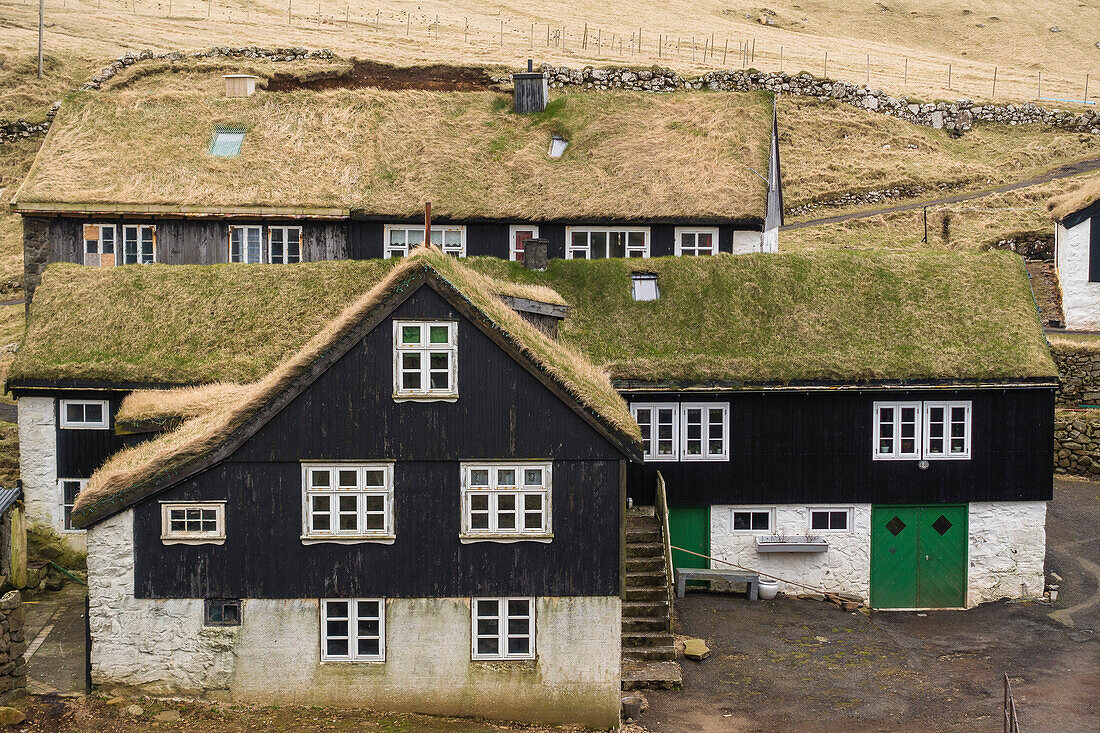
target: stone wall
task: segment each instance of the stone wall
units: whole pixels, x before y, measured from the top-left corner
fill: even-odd
[[[1092,409],[1057,409],[1055,413],[1055,431],[1054,464],[1056,473],[1089,476],[1100,476],[1100,410]]]
[[[969,558],[967,607],[1004,598],[1040,597],[1045,589],[1044,570],[1046,547],[1046,501],[1020,501],[1016,502],[972,502],[969,506]]]
[[[27,645],[24,639],[24,625],[25,615],[21,595],[18,590],[13,590],[4,595],[0,600],[0,700],[7,700],[22,694],[26,687],[26,660],[22,657]]]
[[[1100,351],[1085,348],[1077,349],[1060,344],[1052,345],[1051,353],[1059,372],[1060,384],[1056,396],[1056,406],[1075,408],[1083,404],[1100,405]]]

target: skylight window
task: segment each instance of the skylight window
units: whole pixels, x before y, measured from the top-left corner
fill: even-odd
[[[651,301],[659,299],[660,296],[656,273],[634,272],[632,275],[632,296],[635,301]]]
[[[218,126],[215,130],[210,149],[210,154],[216,157],[235,157],[240,153],[246,130],[242,127],[224,127]]]
[[[569,144],[567,140],[559,135],[554,135],[551,140],[548,155],[553,159],[557,159],[562,156]]]

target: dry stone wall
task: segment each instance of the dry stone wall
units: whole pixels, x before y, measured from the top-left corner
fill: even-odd
[[[1057,409],[1055,416],[1055,447],[1054,464],[1056,473],[1089,476],[1100,476],[1100,410],[1092,409]]]
[[[1056,397],[1056,406],[1074,408],[1083,405],[1100,405],[1100,352],[1083,349],[1079,350],[1062,347],[1052,347],[1051,352],[1059,371],[1060,385]]]
[[[14,589],[0,598],[0,700],[7,700],[20,694],[26,689],[26,661],[23,656],[26,646],[24,634],[25,613],[20,592]]]

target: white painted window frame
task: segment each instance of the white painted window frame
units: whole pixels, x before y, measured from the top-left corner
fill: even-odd
[[[303,227],[290,225],[268,226],[268,262],[272,264],[294,264],[304,261],[303,254]],[[292,231],[296,231],[298,236],[298,258],[295,260],[290,260],[290,256],[288,250],[288,234]],[[273,244],[275,232],[282,232],[282,242],[283,254],[280,259],[276,259]]]
[[[68,534],[82,534],[86,530],[66,527],[65,515],[65,511],[67,507],[71,510],[75,503],[76,498],[86,487],[88,479],[72,478],[58,478],[57,483],[58,523],[58,529],[61,533]],[[78,483],[79,487],[76,495],[74,495],[74,504],[69,504],[65,502],[64,484],[73,482]]]
[[[123,264],[152,264],[157,262],[157,247],[156,226],[149,224],[123,224],[121,242],[116,240],[116,265]],[[136,230],[136,236],[135,263],[127,262],[126,244],[128,240],[128,234],[130,230]],[[152,246],[152,251],[147,259],[142,247],[144,239],[143,232],[147,232]],[[121,263],[118,253],[121,246]]]
[[[411,249],[424,243],[424,226],[412,224],[385,224],[383,230],[383,257],[387,259],[394,257],[406,257]],[[466,257],[467,245],[467,229],[465,225],[437,225],[433,223],[431,227],[432,233],[439,232],[460,232],[460,246],[458,250],[444,246],[445,236],[441,236],[441,248],[445,253],[454,255],[462,258]],[[396,230],[404,230],[406,240],[404,246],[390,246],[390,233]],[[419,239],[411,244],[409,233],[414,231],[418,232]]]
[[[386,660],[386,598],[329,598],[320,600],[319,608],[320,658],[322,662],[382,663]],[[331,618],[336,621],[346,621],[347,627],[348,655],[333,655],[328,653],[328,622]],[[378,639],[378,654],[360,654],[358,648],[360,639]],[[378,624],[378,634],[359,635],[357,623],[361,620],[376,620]],[[347,603],[347,616],[329,617],[329,603]],[[377,616],[361,616],[359,606],[362,602],[369,603],[377,603]],[[332,635],[333,639],[344,639],[344,636]]]
[[[644,247],[640,259],[650,259],[651,249],[651,227],[607,226],[567,226],[565,232],[565,243],[566,259],[575,259],[574,251],[583,251],[587,254],[584,259],[591,259],[591,234],[595,232],[612,233],[636,233],[640,232],[644,234]],[[573,233],[587,232],[586,245],[579,247],[573,246]],[[624,254],[626,258],[630,258],[630,249],[624,245]]]
[[[88,251],[88,242],[93,240],[83,239],[83,264],[86,266],[102,266],[103,247],[104,231],[110,231],[112,236],[112,256],[115,258],[114,265],[119,266],[119,243],[118,231],[119,225],[113,224],[92,223],[88,225],[96,227],[98,232],[96,241],[96,253],[90,253]],[[94,265],[89,263],[88,258],[90,254],[94,254],[100,258],[100,263]]]
[[[552,515],[552,490],[553,478],[552,461],[497,461],[493,462],[473,462],[461,464],[462,485],[461,490],[461,539],[463,543],[483,541],[529,541],[550,542],[553,538]],[[525,530],[525,500],[528,495],[541,496],[542,527]],[[514,497],[515,528],[501,530],[499,526],[499,498],[506,495]],[[473,527],[473,495],[487,495],[488,529],[477,529]],[[517,483],[502,488],[498,482],[499,470],[515,470]],[[488,473],[488,486],[473,487],[472,472],[485,469]],[[538,470],[542,472],[542,485],[527,484],[525,474],[526,470]]]
[[[532,232],[532,238],[539,238],[539,225],[509,225],[509,261],[518,261],[518,250],[516,247],[516,235],[521,232],[528,231]]]
[[[923,436],[922,445],[923,457],[927,460],[970,460],[972,451],[971,434],[971,425],[972,401],[966,400],[955,400],[953,401],[926,401],[923,405]],[[965,408],[963,441],[966,449],[963,453],[950,453],[951,431],[951,412],[953,408]],[[945,418],[943,439],[946,452],[931,452],[931,442],[932,412],[933,408],[943,408]]]
[[[536,658],[536,602],[534,597],[473,597],[471,601],[471,657],[473,661],[494,660],[532,660]],[[479,634],[478,619],[497,619],[497,630],[498,654],[478,653],[478,642],[480,638],[494,638],[488,634]],[[508,653],[508,642],[513,636],[529,638],[528,651],[523,654]],[[529,634],[523,635],[510,633],[509,628],[511,619],[527,618]],[[508,612],[509,602],[526,602],[529,614],[525,617],[511,616]],[[495,616],[481,615],[481,602],[496,602],[497,611]]]
[[[393,396],[396,401],[456,401],[459,395],[458,380],[458,321],[453,321],[394,319],[393,324]],[[431,375],[430,358],[432,353],[447,353],[449,360],[448,371],[449,383],[445,389],[432,389],[431,384]],[[421,387],[416,389],[402,387],[404,373],[414,371],[405,369],[403,354],[416,353],[420,355],[419,375]],[[419,326],[421,330],[421,340],[415,345],[402,343],[402,329],[407,326]],[[430,328],[446,326],[448,330],[448,340],[446,344],[430,344]]]
[[[232,224],[228,225],[227,238],[227,262],[238,264],[256,264],[264,262],[264,254],[262,250],[263,240],[263,226],[250,224]],[[249,259],[248,253],[247,234],[250,230],[258,230],[259,234],[258,238],[260,249],[258,257],[255,261]],[[233,256],[233,235],[235,231],[241,232],[241,252],[239,260],[234,261]]]
[[[693,256],[706,256],[718,254],[720,250],[719,245],[719,227],[674,227],[674,252],[676,257],[689,256],[693,255],[685,255],[682,240],[682,235],[685,234],[695,235],[695,247],[691,248],[695,251]],[[698,255],[698,234],[710,234],[712,238],[711,252],[706,255]]]
[[[165,501],[161,503],[161,512],[162,530],[161,535],[162,543],[166,545],[179,544],[195,545],[206,544],[223,545],[226,539],[225,506],[226,502],[219,501],[186,502],[172,501]],[[202,510],[215,512],[216,529],[212,531],[205,531],[171,530],[172,511]]]
[[[680,406],[680,418],[681,422],[680,431],[680,460],[685,462],[722,461],[729,461],[729,404],[724,402],[682,402]],[[703,452],[699,455],[689,454],[688,449],[689,431],[688,418],[689,410],[698,409],[702,411],[701,420],[701,437]],[[711,415],[711,410],[721,410],[721,439],[722,447],[720,453],[711,453],[709,432]]]
[[[922,402],[910,400],[904,401],[881,400],[873,402],[872,439],[872,447],[873,459],[879,461],[920,460],[922,452],[923,430],[923,423]],[[901,453],[901,411],[905,408],[915,408],[914,439],[914,453]],[[893,408],[892,431],[893,449],[891,453],[886,454],[879,452],[880,428],[881,424],[880,413],[881,408]]]
[[[650,437],[647,449],[646,442],[643,438],[644,462],[671,462],[679,460],[679,435],[680,427],[679,402],[646,402],[644,403],[631,403],[630,407],[632,415],[637,423],[639,412],[648,411],[650,416]],[[657,428],[659,424],[656,413],[660,410],[671,410],[672,444],[672,453],[668,455],[658,455],[657,450]]]
[[[68,399],[62,399],[59,406],[60,420],[60,428],[65,429],[98,430],[107,430],[110,426],[110,406],[108,400]],[[99,405],[101,408],[102,420],[94,422],[78,422],[70,421],[67,415],[68,406],[77,405]]]
[[[302,492],[302,529],[301,540],[304,545],[329,543],[336,544],[354,544],[365,543],[392,544],[395,540],[393,500],[394,490],[394,464],[390,462],[336,462],[304,461],[301,468]],[[356,528],[352,530],[340,530],[339,525],[340,516],[339,499],[345,496],[354,496],[356,503]],[[368,497],[383,497],[384,527],[380,529],[367,529],[367,501]],[[314,471],[329,471],[330,483],[327,488],[313,488],[312,477]],[[383,488],[365,486],[365,476],[368,471],[383,471]],[[348,485],[341,488],[340,471],[356,471],[355,489]],[[329,512],[314,512],[313,507],[313,497],[329,497]],[[327,514],[329,518],[329,530],[314,529],[315,514]]]
[[[776,533],[776,506],[750,506],[739,506],[731,507],[729,511],[729,533],[737,535],[764,535]],[[735,529],[734,517],[736,513],[767,513],[768,517],[768,528],[763,530],[759,529]]]
[[[660,299],[660,288],[657,274],[646,272],[633,272],[631,275],[631,297],[636,302],[651,302]],[[645,292],[645,288],[652,283],[652,293]],[[653,297],[639,297],[651,295]]]
[[[854,507],[848,506],[813,506],[807,507],[806,530],[809,535],[831,534],[840,535],[853,533]],[[813,515],[818,512],[838,513],[842,512],[846,514],[846,529],[817,529],[813,528]]]

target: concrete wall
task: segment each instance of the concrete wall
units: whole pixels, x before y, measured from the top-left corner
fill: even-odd
[[[716,505],[711,507],[711,553],[713,557],[756,569],[762,572],[831,592],[849,593],[869,599],[871,504],[857,504],[853,505],[851,533],[819,533],[828,540],[829,548],[825,553],[758,553],[756,547],[756,533],[735,534],[730,531],[732,505]],[[780,505],[775,508],[773,533],[785,535],[809,535],[809,510],[819,505]],[[810,591],[780,581],[780,592],[794,595]],[[718,563],[711,563],[715,567],[724,567]]]
[[[57,442],[55,401],[53,397],[23,396],[17,400],[19,444],[20,475],[23,483],[27,526],[45,525],[60,533],[62,522],[57,472]],[[59,534],[72,549],[83,552],[85,548],[84,532],[63,532]]]
[[[1045,518],[1046,502],[974,502],[969,505],[969,569],[967,607],[1001,598],[1033,597],[1041,595],[1044,589],[1044,569],[1046,546]]]
[[[316,704],[480,717],[607,728],[617,725],[620,684],[621,603],[617,597],[539,598],[536,605],[536,661],[471,662],[469,598],[391,599],[387,602],[385,663],[321,663],[318,599],[245,599],[241,627],[203,627],[203,600],[138,600],[133,595],[133,511],[125,511],[88,530],[93,683],[107,687],[128,687],[159,695],[185,695],[261,703]]]
[[[1066,328],[1072,330],[1100,330],[1100,282],[1088,282],[1091,219],[1087,219],[1068,230],[1060,224],[1056,225],[1056,264],[1062,291],[1062,297]]]
[[[732,254],[743,254],[761,252],[763,246],[762,233],[758,231],[742,230],[734,230],[732,238]]]
[[[779,251],[779,230],[778,227],[766,230],[762,234],[762,251],[770,253],[774,253]]]

